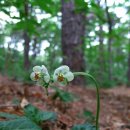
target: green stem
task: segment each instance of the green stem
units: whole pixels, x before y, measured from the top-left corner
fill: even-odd
[[[48,87],[45,87],[45,89],[47,96],[49,95],[48,91]]]
[[[96,91],[97,103],[96,116],[96,130],[100,129],[99,128],[99,121],[100,107],[100,97],[99,90],[97,82],[93,76],[87,73],[83,72],[74,72],[73,74],[76,76],[80,76],[80,75],[89,77],[91,79],[94,81],[96,87]]]

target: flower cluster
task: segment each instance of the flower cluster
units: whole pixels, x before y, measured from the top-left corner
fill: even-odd
[[[45,86],[43,85],[48,86],[50,82],[57,82],[63,85],[67,85],[66,84],[74,79],[74,74],[70,71],[69,67],[65,65],[61,66],[55,70],[53,76],[50,76],[47,69],[44,65],[40,66],[37,66],[33,67],[33,71],[30,76],[30,78],[34,81],[35,81],[41,85],[43,86]]]

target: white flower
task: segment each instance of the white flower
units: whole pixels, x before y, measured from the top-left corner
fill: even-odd
[[[50,76],[47,69],[44,65],[40,66],[37,66],[33,67],[33,71],[30,76],[30,78],[34,81],[38,81],[39,83],[43,82],[48,83],[50,80]]]
[[[72,81],[74,79],[74,75],[70,70],[68,66],[64,65],[62,66],[61,66],[54,71],[53,80],[64,84],[65,83],[66,84],[68,82]]]

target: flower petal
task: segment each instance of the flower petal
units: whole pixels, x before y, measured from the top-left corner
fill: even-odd
[[[58,76],[54,73],[53,78],[54,81],[57,81]]]
[[[44,77],[44,81],[47,83],[49,83],[50,79],[50,75],[48,74],[47,73]]]
[[[43,81],[45,80],[40,79],[37,83],[37,85],[42,86],[43,86],[45,82]]]
[[[41,67],[41,72],[44,73],[48,73],[48,72],[47,68],[43,65]]]
[[[38,66],[34,66],[33,69],[34,72],[41,72],[42,67]]]
[[[30,75],[31,80],[36,81],[37,81],[35,78],[35,72],[32,72]]]
[[[56,74],[61,73],[63,74],[69,71],[69,67],[67,65],[64,65],[60,66],[60,67],[56,69],[54,73]]]
[[[72,81],[74,78],[74,74],[73,73],[69,71],[70,72],[68,72],[64,75],[67,80],[68,81]]]

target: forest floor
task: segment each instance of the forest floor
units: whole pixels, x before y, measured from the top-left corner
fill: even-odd
[[[83,110],[89,110],[93,112],[95,115],[96,111],[96,93],[94,89],[87,88],[76,86],[69,86],[68,91],[73,93],[81,97],[77,100],[71,103],[64,103],[58,100],[54,101],[50,100],[50,96],[48,98],[44,92],[43,88],[36,86],[29,85],[20,83],[9,79],[8,77],[2,76],[0,74],[0,112],[7,112],[16,114],[20,115],[23,113],[21,108],[17,108],[12,105],[16,100],[17,99],[22,100],[23,96],[27,96],[26,97],[29,102],[43,110],[49,110],[54,111],[58,113],[58,119],[57,121],[51,130],[70,130],[71,127],[75,124],[84,123],[85,119],[86,118],[81,118],[81,116],[83,112]],[[124,86],[116,88],[118,87],[111,89],[100,89],[101,106],[100,119],[100,126],[101,130],[130,130],[130,88],[127,88]]]

